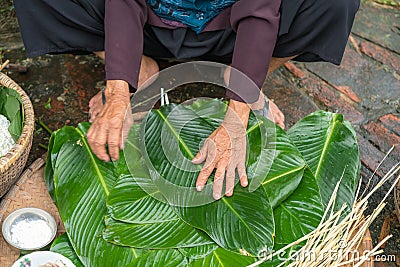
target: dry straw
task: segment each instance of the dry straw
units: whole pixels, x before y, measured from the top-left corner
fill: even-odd
[[[340,181],[336,186],[320,224],[315,230],[294,242],[248,266],[249,267],[254,267],[260,264],[280,255],[289,249],[303,242],[307,243],[299,250],[291,254],[289,259],[276,266],[301,267],[322,267],[355,266],[372,266],[371,259],[384,251],[379,248],[392,236],[390,235],[385,238],[370,250],[359,251],[357,250],[365,241],[365,235],[368,231],[369,227],[386,205],[385,201],[400,179],[400,175],[396,176],[400,169],[400,162],[393,166],[390,170],[377,184],[371,188],[371,181],[375,173],[371,177],[368,182],[365,190],[360,195],[361,179],[356,194],[357,198],[350,212],[346,213],[346,205],[337,211],[334,211],[335,201]],[[393,183],[384,197],[370,215],[365,216],[368,206],[368,201],[375,192],[383,186],[382,185],[389,181]],[[394,147],[391,148],[381,163],[385,160],[388,155],[392,152]],[[368,194],[365,193],[370,189]]]

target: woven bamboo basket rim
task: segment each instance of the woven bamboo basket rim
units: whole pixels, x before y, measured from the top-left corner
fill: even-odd
[[[31,139],[34,131],[34,111],[33,106],[28,96],[24,90],[14,81],[5,74],[0,72],[0,85],[10,88],[16,91],[21,97],[22,102],[24,110],[25,117],[24,126],[21,134],[18,140],[15,144],[7,154],[0,158],[0,173],[6,172],[9,167],[16,162],[24,151],[26,149],[30,146]]]
[[[18,181],[11,188],[3,198],[3,201],[0,202],[0,222],[2,222],[4,216],[10,204],[10,200],[14,198],[19,190],[20,190],[20,186],[26,182],[31,176],[34,173],[42,168],[45,164],[45,160],[47,153],[46,154],[39,158],[34,161],[21,175]]]
[[[44,176],[44,168],[46,155],[44,155],[31,164],[22,174],[17,182],[15,183],[4,197],[0,204],[0,229],[3,222],[7,215],[18,209],[29,207],[39,208],[44,210],[51,214],[57,223],[57,236],[65,233],[65,229],[57,208],[51,198],[45,183]],[[21,251],[13,247],[7,243],[0,232],[0,267],[11,266],[20,256]]]

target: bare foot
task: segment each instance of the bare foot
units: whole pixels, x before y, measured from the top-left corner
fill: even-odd
[[[284,125],[285,117],[283,113],[280,109],[279,109],[277,105],[270,100],[269,101],[269,108],[267,118],[278,125],[283,129],[285,129],[285,123]],[[260,91],[260,96],[258,100],[254,103],[250,105],[251,109],[254,110],[263,109],[265,104],[265,95],[261,92]],[[229,83],[230,72],[231,68],[227,67],[224,72],[224,79],[225,85]]]
[[[143,55],[142,58],[138,82],[138,90],[142,89],[153,82],[157,78],[157,74],[159,70],[158,64],[151,58]],[[102,94],[100,90],[90,101],[89,104],[89,113],[90,117],[89,122],[93,122],[99,113],[102,111],[103,107],[102,98]],[[98,56],[100,57],[103,55],[99,52]]]

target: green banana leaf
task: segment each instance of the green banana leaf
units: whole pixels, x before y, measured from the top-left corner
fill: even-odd
[[[340,180],[340,183],[335,204],[336,209],[340,209],[344,203],[348,208],[352,206],[355,196],[355,192],[358,182],[360,170],[360,165],[359,150],[355,133],[349,122],[344,121],[343,115],[322,111],[318,111],[309,115],[301,120],[288,130],[289,136],[299,150],[317,180],[323,204],[327,205],[333,193],[335,187]]]
[[[218,247],[216,250],[204,257],[190,262],[189,267],[205,267],[203,266],[211,267],[223,267],[227,266],[244,267],[249,265],[255,262],[255,258],[239,255],[223,249]]]
[[[248,131],[248,137],[250,145],[249,155],[255,155],[254,160],[248,163],[248,175],[251,180],[249,188],[251,192],[254,185],[257,187],[257,180],[261,183],[265,190],[273,208],[277,206],[295,191],[301,181],[306,164],[299,151],[285,132],[270,121],[262,117],[257,118],[262,124],[259,125],[259,131]],[[260,132],[265,143],[260,150],[254,148],[254,144],[260,143]]]
[[[195,207],[175,207],[180,216],[191,225],[204,231],[220,246],[226,249],[239,253],[247,252],[255,256],[262,250],[272,248],[273,244],[274,230],[274,225],[272,209],[262,188],[260,188],[253,192],[248,192],[248,190],[240,187],[235,187],[235,192],[233,196],[228,198],[223,197],[220,201],[216,201],[206,205]]]
[[[45,172],[45,179],[46,185],[51,196],[54,202],[56,202],[55,196],[54,179],[55,179],[54,174],[54,169],[56,162],[58,156],[61,148],[64,144],[73,140],[80,140],[81,137],[78,131],[73,127],[65,127],[57,131],[52,134],[49,141],[48,152],[46,161]]]
[[[107,199],[108,214],[111,218],[106,219],[106,230],[103,235],[104,239],[115,244],[134,247],[145,248],[166,248],[189,247],[213,243],[211,239],[203,232],[188,225],[183,221],[179,217],[174,211],[171,206],[166,203],[159,191],[152,181],[146,168],[142,163],[141,158],[140,150],[138,150],[138,137],[134,129],[130,132],[129,139],[125,146],[125,155],[129,155],[130,163],[129,167],[135,176],[129,175],[121,175],[115,184]],[[167,238],[170,236],[174,236],[174,238]]]
[[[4,115],[10,122],[10,126],[7,128],[15,142],[17,142],[22,132],[24,124],[25,116],[23,107],[22,100],[19,94],[14,90],[6,87],[0,86],[0,114]]]
[[[150,178],[134,178],[122,175],[118,180],[110,193],[107,203],[110,217],[106,217],[106,229],[102,237],[107,241],[119,245],[141,248],[154,249],[189,247],[213,243],[211,239],[203,232],[190,226],[183,221],[176,215],[171,206],[154,198],[141,189],[144,188],[150,189],[153,185]]]
[[[142,267],[165,266],[187,266],[187,262],[185,258],[180,253],[175,250],[161,250],[157,251],[151,251],[141,255],[142,256],[138,257],[126,266],[133,267]],[[67,234],[63,234],[54,241],[50,249],[50,251],[56,252],[61,254],[69,259],[78,267],[82,267],[84,266],[80,261],[73,248],[69,241]],[[100,266],[105,266],[104,264]]]
[[[240,185],[236,186],[232,197],[228,198],[224,197],[219,201],[213,201],[211,197],[211,186],[199,193],[194,190],[200,167],[192,164],[190,160],[199,149],[201,144],[215,129],[208,121],[198,116],[191,110],[182,106],[169,105],[156,110],[152,111],[147,118],[145,126],[144,145],[148,163],[153,169],[152,177],[154,182],[182,219],[189,224],[204,231],[220,246],[238,253],[243,250],[255,255],[261,250],[267,248],[272,248],[273,244],[274,228],[272,209],[262,187],[253,192],[243,189]],[[192,203],[193,207],[188,207],[186,203]],[[197,200],[200,206],[195,206]],[[173,152],[170,156],[167,152]]]
[[[130,263],[142,253],[142,250],[117,246],[111,244],[102,239],[102,233],[105,229],[104,222],[104,216],[106,212],[106,198],[109,193],[116,178],[116,172],[112,162],[105,163],[96,158],[92,153],[85,138],[89,124],[81,124],[76,128],[66,127],[54,133],[56,141],[58,134],[67,135],[71,138],[63,138],[65,144],[56,144],[59,148],[58,154],[52,162],[53,176],[48,175],[47,179],[54,178],[54,185],[56,202],[70,241],[74,250],[83,264],[86,266],[125,266]],[[53,147],[49,147],[49,151],[53,151]]]
[[[109,217],[106,217],[106,229],[103,235],[104,239],[114,244],[136,248],[155,249],[177,248],[184,247],[190,247],[213,243],[207,235],[199,230],[190,226],[178,218],[170,221],[162,222],[157,222],[141,224],[136,224],[117,221]]]
[[[71,260],[73,264],[77,267],[84,267],[84,266],[79,259],[74,250],[68,238],[67,234],[64,233],[64,234],[55,239],[52,244],[50,248],[50,251],[58,253],[64,256],[70,260]]]
[[[248,161],[248,173],[249,179],[259,179],[264,187],[273,208],[275,208],[291,194],[292,194],[301,181],[306,164],[300,152],[287,135],[280,127],[276,127],[272,122],[262,117],[256,117],[251,113],[249,120],[249,129],[247,132],[249,142]],[[226,111],[226,103],[216,100],[205,100],[201,99],[196,101],[191,105],[187,107],[196,112],[197,115],[207,119],[216,121],[218,126],[222,121]],[[264,145],[260,141],[260,134],[264,134]],[[263,123],[265,127],[257,128],[259,123]],[[257,168],[260,164],[263,168]]]
[[[296,259],[295,253],[299,250],[305,245],[305,241],[304,241],[299,244],[292,246],[291,246],[283,251],[278,253],[278,254],[271,258],[266,260],[257,266],[264,267],[273,267],[280,266],[285,267],[287,266]],[[274,249],[273,252],[278,252],[288,244],[281,244],[275,243]],[[270,255],[266,254],[264,255],[260,255],[260,259]],[[302,258],[297,257],[297,260],[300,260]],[[287,262],[284,265],[283,262]]]
[[[314,230],[319,224],[324,214],[324,210],[318,188],[317,182],[311,171],[307,168],[304,172],[304,175],[298,188],[284,201],[276,208],[274,209],[274,213],[276,237],[275,242],[278,244],[289,244],[295,241]]]
[[[346,185],[339,192],[340,203],[352,204],[355,188],[350,181],[357,183],[358,170],[355,163],[359,161],[358,150],[353,129],[336,114],[321,112],[313,113],[295,125],[288,135],[268,121],[251,115],[248,130],[249,151],[247,160],[250,183],[249,188],[235,187],[234,196],[214,202],[211,197],[212,176],[206,191],[199,193],[193,189],[200,167],[193,165],[190,161],[200,148],[203,141],[220,124],[227,106],[219,101],[202,100],[187,106],[168,105],[151,112],[141,130],[144,136],[137,133],[138,126],[132,131],[120,160],[114,163],[105,163],[97,159],[88,146],[84,137],[88,128],[88,124],[79,125],[77,129],[66,127],[54,133],[50,141],[48,158],[45,175],[49,190],[53,191],[73,249],[85,266],[221,266],[245,266],[254,262],[255,258],[243,256],[237,253],[250,253],[253,257],[266,250],[278,249],[315,229],[322,217],[328,195],[340,180]],[[331,154],[337,152],[336,146],[340,146],[341,156],[355,171],[347,172],[348,166],[342,166]],[[203,242],[189,231],[206,232],[217,245]],[[127,244],[123,239],[134,239],[133,249],[106,242],[102,237],[114,243]],[[177,249],[145,250],[136,247],[181,247]],[[324,173],[332,161],[336,168],[330,171],[330,181]],[[261,266],[273,266],[280,261],[274,260]],[[100,255],[114,255],[106,259]],[[205,205],[193,205],[197,201]],[[253,179],[255,187],[250,189]]]
[[[187,259],[178,251],[174,249],[170,249],[166,250],[155,250],[141,256],[133,260],[129,265],[129,267],[145,267],[164,266],[179,267],[183,267],[187,266]]]
[[[218,248],[219,247],[215,244],[207,244],[205,245],[198,246],[194,247],[182,248],[177,249],[186,257],[190,260],[194,260],[198,259],[203,258]]]
[[[108,214],[114,219],[119,221],[138,224],[142,223],[144,224],[168,222],[179,218],[170,205],[156,199],[160,193],[154,185],[149,177],[140,177],[136,176],[135,178],[130,175],[122,175],[117,181],[111,191],[107,199]]]

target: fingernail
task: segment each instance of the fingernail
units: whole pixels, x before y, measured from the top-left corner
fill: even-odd
[[[244,181],[241,183],[243,187],[246,187],[248,185],[248,181]]]
[[[221,195],[217,193],[216,193],[214,194],[213,195],[214,199],[217,200],[221,198]]]
[[[197,159],[196,157],[192,159],[193,164],[194,163],[198,161],[198,157]]]
[[[203,187],[204,186],[198,185],[196,188],[197,191],[200,192],[202,191]]]
[[[226,196],[230,197],[231,195],[232,197],[233,191],[228,191],[226,194]]]

